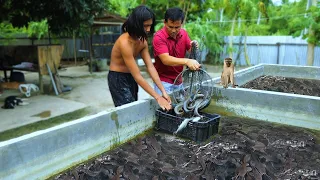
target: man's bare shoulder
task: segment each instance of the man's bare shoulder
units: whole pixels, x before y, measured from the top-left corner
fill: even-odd
[[[129,36],[126,35],[128,34],[124,34],[120,35],[120,37],[116,40],[116,44],[120,45],[118,46],[122,46],[128,44],[129,44]]]
[[[130,41],[127,35],[126,34],[122,34],[116,41],[114,45],[114,49],[120,51],[126,51],[130,50],[132,46],[131,45]]]

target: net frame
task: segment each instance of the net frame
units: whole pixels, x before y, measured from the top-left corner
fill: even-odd
[[[200,93],[205,95],[205,99],[211,99],[213,88],[214,83],[211,77],[206,71],[201,68],[200,70],[194,71],[187,69],[183,70],[176,78],[173,85],[173,90],[172,95],[174,100],[177,104],[187,100],[187,99],[192,98],[196,95]]]

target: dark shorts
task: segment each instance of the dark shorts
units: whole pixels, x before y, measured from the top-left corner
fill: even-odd
[[[133,102],[138,100],[138,86],[131,73],[125,73],[121,72],[109,71],[108,76],[108,84],[110,92],[111,93],[114,104],[116,107],[119,106]]]

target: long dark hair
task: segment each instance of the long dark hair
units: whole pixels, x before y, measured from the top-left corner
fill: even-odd
[[[126,21],[122,26],[122,31],[124,32],[128,32],[131,37],[134,37],[139,39],[143,41],[147,39],[148,34],[146,33],[144,29],[143,22],[150,19],[153,21],[150,30],[150,34],[153,34],[154,32],[155,20],[155,15],[152,11],[152,10],[147,7],[143,5],[139,5],[141,6],[136,7]]]
[[[169,19],[172,21],[176,21],[181,20],[182,24],[183,22],[185,17],[184,13],[181,8],[175,7],[167,9],[167,11],[165,13],[165,22],[168,22],[168,18]]]

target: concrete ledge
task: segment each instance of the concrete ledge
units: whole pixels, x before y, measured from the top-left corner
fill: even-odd
[[[138,135],[151,128],[155,119],[155,112],[156,104],[154,100],[144,100],[125,105],[114,109],[109,112],[102,112],[95,115],[89,116],[48,129],[32,133],[21,137],[6,141],[0,143],[0,179],[16,180],[21,179],[44,179],[49,177],[72,166],[89,159],[133,138]]]
[[[265,75],[278,76],[283,76],[297,78],[310,79],[314,79],[319,80],[320,78],[320,67],[312,66],[303,66],[285,65],[267,64],[263,64],[264,68],[264,73]]]
[[[248,117],[254,119],[280,123],[290,125],[313,129],[320,130],[320,97],[284,93],[259,90],[253,90],[242,88],[231,88],[225,89],[219,86],[214,87],[213,96],[214,99],[211,103],[211,107],[215,113],[228,115]],[[314,79],[320,79],[320,67],[294,66],[290,66],[262,64],[242,70],[235,73],[236,82],[241,85],[262,75],[266,75]],[[216,78],[215,81],[219,82],[221,78]]]
[[[226,112],[216,112],[223,114],[225,113],[237,116],[247,117],[259,120],[274,122],[290,125],[307,128],[313,129],[320,130],[320,98],[311,96],[297,95],[284,93],[272,92],[268,92],[260,90],[252,90],[240,88],[233,89],[229,88],[227,89],[215,88],[214,94],[219,94],[219,98],[216,98],[215,103],[211,103],[213,107],[210,108],[224,111]]]
[[[151,128],[155,119],[155,111],[157,104],[154,99],[149,99],[128,104],[114,109],[108,112],[102,112],[98,114],[86,117],[51,128],[45,130],[32,133],[21,137],[6,141],[0,143],[0,179],[12,180],[25,179],[45,179],[70,167],[79,163],[87,160],[133,138]],[[213,99],[210,106],[215,113],[253,118],[259,120],[274,122],[320,130],[320,97],[308,96],[240,88],[232,88],[224,89],[219,86],[215,86],[213,93]],[[312,79],[319,79],[319,67],[293,67],[274,65],[266,65],[262,64],[239,71],[235,74],[237,83],[240,85],[262,75],[277,75],[286,76],[298,74],[301,77]],[[213,82],[219,82],[220,78],[214,78]]]

